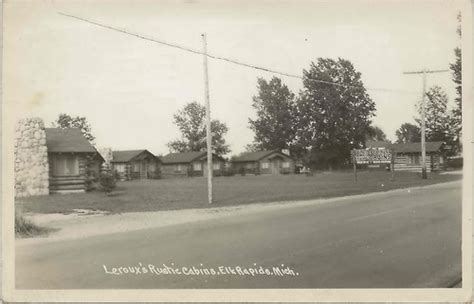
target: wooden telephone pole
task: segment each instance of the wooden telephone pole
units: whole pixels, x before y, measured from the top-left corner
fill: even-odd
[[[213,194],[212,179],[213,175],[212,154],[212,137],[211,130],[210,107],[209,87],[208,70],[207,45],[206,34],[202,34],[203,44],[203,62],[204,68],[205,94],[206,120],[206,132],[207,154],[207,171],[208,193],[208,201],[211,205],[213,201]]]
[[[421,144],[422,166],[422,179],[427,179],[426,157],[425,130],[425,106],[426,84],[426,74],[431,73],[436,73],[449,72],[449,70],[428,70],[424,69],[420,71],[403,72],[406,74],[422,74],[422,88],[421,111]]]

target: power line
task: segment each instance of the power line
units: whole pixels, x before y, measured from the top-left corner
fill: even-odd
[[[254,65],[228,58],[207,53],[187,47],[146,36],[142,34],[133,33],[131,31],[93,21],[80,17],[69,14],[58,12],[58,14],[94,25],[125,34],[133,36],[137,38],[161,44],[170,47],[175,48],[195,54],[205,56],[217,60],[223,61],[237,65],[257,70],[259,70],[279,75],[303,80],[305,79],[314,82],[332,85],[347,88],[364,88],[371,91],[398,92],[399,93],[418,94],[420,92],[381,88],[372,88],[360,86],[349,85],[317,79],[309,78],[305,78],[302,76],[294,74]]]

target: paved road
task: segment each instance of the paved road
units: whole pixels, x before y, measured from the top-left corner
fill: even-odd
[[[369,197],[338,201],[329,203],[253,213],[246,216],[230,216],[218,219],[124,233],[92,237],[78,241],[61,241],[41,244],[17,245],[16,286],[21,289],[106,288],[372,288],[446,287],[455,283],[461,274],[461,183],[450,183],[429,188],[393,193],[384,193]],[[245,275],[221,274],[219,266],[237,266],[257,268],[261,266],[273,271],[273,267],[289,268],[288,275]],[[151,264],[157,272],[165,265],[183,271],[182,267],[204,269],[213,268],[219,275],[156,274],[152,272]],[[114,267],[141,265],[148,269],[148,273],[114,275],[105,273],[104,265],[110,273]],[[224,268],[223,273],[232,271]]]

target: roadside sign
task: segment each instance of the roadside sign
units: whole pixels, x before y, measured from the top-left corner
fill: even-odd
[[[358,164],[390,164],[392,159],[392,154],[390,150],[386,149],[355,149],[351,151],[353,161],[354,161]]]

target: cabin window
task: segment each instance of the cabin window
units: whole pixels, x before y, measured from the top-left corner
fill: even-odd
[[[120,173],[126,172],[125,171],[125,164],[115,164],[114,167],[115,171],[116,171]]]
[[[262,162],[261,165],[262,169],[268,169],[269,167],[269,162]]]
[[[150,162],[149,164],[148,162],[148,171],[153,172],[156,170],[156,164],[154,162]]]
[[[181,172],[182,170],[182,165],[180,164],[176,164],[174,168],[174,171],[177,172]]]
[[[76,155],[64,154],[60,154],[62,155],[58,155],[54,156],[53,161],[53,175],[56,176],[70,176],[79,175],[79,165],[78,158]]]
[[[418,155],[412,155],[410,159],[411,160],[411,164],[420,164],[420,156]]]
[[[283,162],[282,165],[283,168],[289,168],[290,167],[290,163],[288,162]]]
[[[254,164],[250,162],[245,164],[245,168],[249,169],[253,169],[254,165]]]
[[[213,163],[213,170],[219,170],[220,168],[220,164],[218,163]]]
[[[193,170],[196,171],[202,171],[202,164],[198,162],[194,162],[196,163],[193,163]]]
[[[133,163],[133,171],[131,172],[139,172],[140,170],[140,164],[138,163]]]

